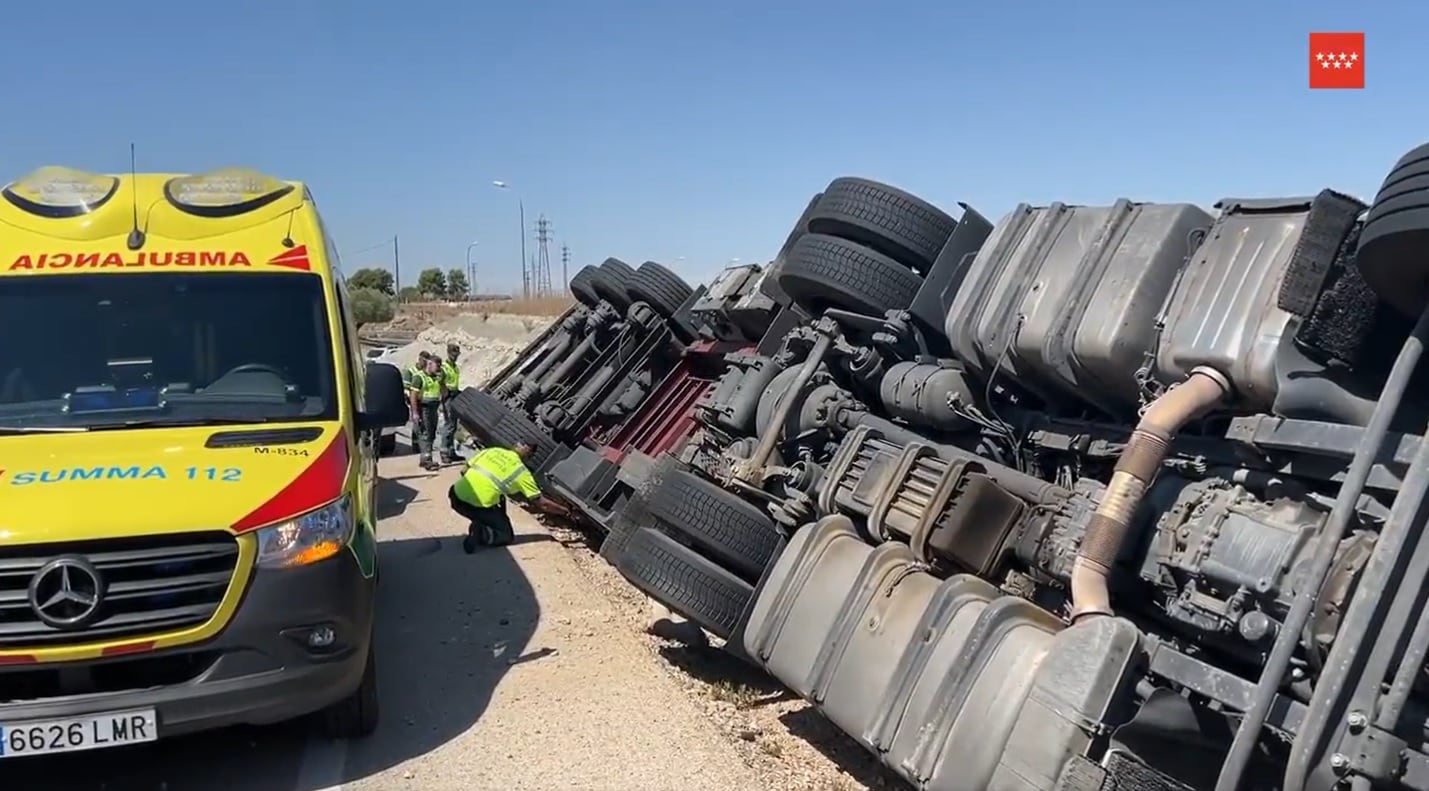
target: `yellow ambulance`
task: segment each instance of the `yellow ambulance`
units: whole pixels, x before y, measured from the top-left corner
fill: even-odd
[[[364,736],[376,727],[377,707],[373,632],[376,577],[376,443],[382,430],[407,419],[398,369],[364,360],[333,244],[304,185],[239,168],[200,174],[103,175],[46,166],[0,189],[0,680],[0,759],[123,745],[231,724],[268,724],[310,715],[334,738]]]

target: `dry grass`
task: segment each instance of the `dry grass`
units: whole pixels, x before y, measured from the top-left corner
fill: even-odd
[[[467,302],[408,302],[398,306],[398,315],[414,315],[428,317],[447,317],[460,314],[509,314],[539,316],[558,316],[574,303],[574,298],[567,295],[528,298],[516,297],[504,300],[475,300]]]
[[[716,700],[729,703],[740,709],[748,709],[758,704],[766,695],[760,690],[735,680],[719,679],[709,685],[708,690],[710,696]]]
[[[531,298],[514,298],[510,300],[488,301],[478,301],[464,304],[462,308],[463,312],[480,314],[487,313],[539,316],[558,316],[574,303],[574,298],[567,296],[550,296]]]

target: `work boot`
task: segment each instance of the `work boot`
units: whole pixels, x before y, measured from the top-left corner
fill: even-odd
[[[469,528],[468,533],[464,538],[462,544],[463,551],[467,554],[474,554],[482,546],[488,546],[494,543],[493,531],[487,526],[473,523]]]
[[[420,461],[420,466],[424,469],[430,471],[440,470],[440,465],[433,461],[430,456],[423,456]]]
[[[443,453],[441,456],[441,463],[445,465],[460,463],[461,459],[454,453]]]

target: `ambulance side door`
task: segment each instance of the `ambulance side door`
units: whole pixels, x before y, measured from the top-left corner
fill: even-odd
[[[334,280],[342,330],[340,342],[350,373],[348,380],[349,394],[353,407],[353,415],[365,405],[365,377],[367,361],[363,357],[345,283],[340,276],[335,275]],[[380,432],[371,430],[358,432],[353,424],[359,456],[360,494],[366,502],[360,503],[362,516],[376,529],[377,519],[378,487],[377,463]]]

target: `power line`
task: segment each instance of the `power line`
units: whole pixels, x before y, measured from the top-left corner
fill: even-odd
[[[339,256],[344,258],[358,255],[392,245],[394,237],[390,237],[379,242],[363,248],[353,251],[339,250]]]

